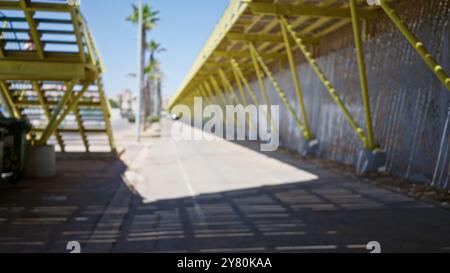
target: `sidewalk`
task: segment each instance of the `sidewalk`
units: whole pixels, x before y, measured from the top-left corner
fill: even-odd
[[[137,144],[131,138],[123,137],[118,140],[127,149],[120,159],[112,157],[90,159],[65,156],[58,159],[58,175],[53,179],[25,180],[16,185],[0,184],[0,252],[48,252],[67,253],[66,246],[69,241],[79,241],[83,252],[367,252],[366,244],[371,241],[380,241],[383,252],[450,251],[450,211],[367,183],[361,179],[331,168],[318,166],[283,151],[266,154],[258,152],[250,146],[223,141],[199,141],[175,142],[169,137],[170,122],[164,121],[158,135]]]
[[[66,252],[66,245],[68,241],[78,240],[84,243],[91,235],[99,220],[105,212],[106,208],[122,183],[121,175],[126,167],[120,160],[111,157],[104,159],[58,159],[58,173],[55,178],[38,180],[25,180],[16,185],[6,184],[0,185],[0,252]]]

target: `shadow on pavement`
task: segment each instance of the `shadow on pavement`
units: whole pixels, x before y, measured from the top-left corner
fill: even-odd
[[[357,180],[328,172],[316,172],[318,167],[311,165],[306,169],[320,177],[315,181],[292,183],[205,194],[196,196],[154,201],[145,204],[141,197],[128,188],[122,177],[127,169],[126,164],[117,158],[99,159],[84,159],[62,158],[59,162],[58,176],[52,179],[23,181],[17,185],[1,185],[0,190],[0,252],[68,252],[65,247],[69,241],[81,242],[83,252],[367,252],[366,244],[371,241],[379,241],[384,252],[450,251],[450,238],[447,233],[450,222],[450,213],[446,211],[392,192],[359,182]]]

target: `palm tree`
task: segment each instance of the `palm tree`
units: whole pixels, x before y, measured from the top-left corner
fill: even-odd
[[[150,54],[150,62],[156,59],[155,55],[158,53],[166,51],[166,49],[161,47],[161,44],[154,40],[152,40],[148,43],[147,44],[147,49],[149,50]]]
[[[147,45],[147,49],[149,50],[150,54],[149,62],[145,72],[148,74],[150,83],[149,86],[151,91],[157,91],[149,93],[154,93],[149,96],[152,98],[152,115],[159,116],[161,111],[162,97],[161,90],[161,86],[162,74],[160,70],[160,62],[156,58],[156,54],[165,51],[166,49],[161,47],[161,44],[154,40],[151,40]]]
[[[142,13],[143,21],[141,32],[142,32],[142,50],[140,54],[141,58],[142,67],[145,67],[145,57],[147,48],[146,45],[146,41],[147,33],[155,28],[159,19],[158,17],[159,11],[153,10],[149,4],[145,4],[142,9]],[[139,24],[139,9],[136,5],[132,5],[133,11],[131,15],[126,18],[126,20],[131,22],[134,24]],[[144,112],[148,112],[149,102],[145,93],[142,89],[141,91],[144,98],[143,104],[145,109],[148,109]],[[143,79],[138,79],[141,80]]]
[[[150,4],[145,4],[143,7],[143,26],[142,30],[143,38],[143,44],[142,44],[145,51],[146,45],[146,36],[147,32],[152,30],[157,27],[157,23],[159,20],[159,11],[154,10],[148,5]],[[131,15],[127,17],[127,21],[129,21],[133,23],[134,24],[138,24],[139,16],[139,8],[135,5],[133,3],[132,7],[133,11]]]

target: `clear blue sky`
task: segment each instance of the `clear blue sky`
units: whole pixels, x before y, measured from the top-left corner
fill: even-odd
[[[143,0],[148,2],[156,9],[160,11],[160,26],[149,35],[160,42],[167,51],[159,55],[162,64],[162,68],[165,75],[164,92],[165,97],[169,97],[176,92],[195,59],[228,5],[229,0]],[[137,4],[138,0],[82,0],[81,5],[82,11],[87,19],[94,35],[106,67],[105,84],[109,96],[114,96],[120,91],[127,88],[135,92],[137,84],[135,79],[126,76],[127,74],[136,72],[137,60],[137,28],[124,19],[131,13],[131,3]]]

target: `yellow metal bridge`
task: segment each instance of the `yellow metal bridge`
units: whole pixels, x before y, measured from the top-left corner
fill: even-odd
[[[398,15],[391,5],[409,1],[372,0],[233,0],[218,24],[178,92],[169,103],[169,109],[179,104],[192,105],[192,97],[202,97],[207,101],[221,104],[236,105],[260,104],[271,105],[265,81],[270,82],[277,93],[282,104],[291,114],[306,141],[315,139],[308,117],[303,97],[303,92],[296,66],[303,62],[308,63],[351,126],[365,148],[370,151],[376,150],[378,146],[374,133],[363,44],[370,33],[370,24],[383,16],[388,17],[392,28],[401,33],[444,86],[450,91],[450,77],[425,48],[425,43],[421,42]],[[316,58],[325,54],[323,45],[333,40],[333,36],[348,31],[353,34],[359,70],[359,86],[354,87],[361,95],[360,103],[365,115],[364,124],[360,124],[348,108],[347,103],[319,63]],[[283,69],[291,70],[297,101],[290,101],[274,74]],[[257,82],[258,89],[250,83]],[[300,108],[300,116],[294,110]]]
[[[116,150],[110,122],[110,109],[102,81],[103,64],[89,26],[76,5],[70,5],[64,0],[42,1],[21,0],[11,1],[0,0],[0,87],[3,103],[7,108],[5,112],[16,118],[28,118],[34,127],[31,136],[33,145],[45,145],[50,142],[55,143],[63,153],[68,150],[68,142],[74,143],[88,152],[95,150],[94,146],[115,152]]]

